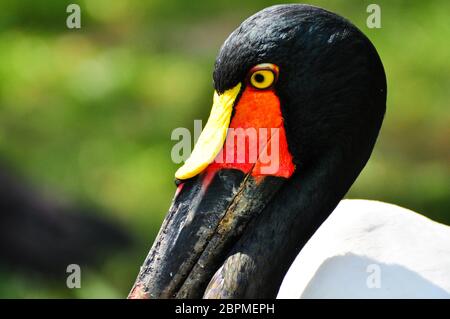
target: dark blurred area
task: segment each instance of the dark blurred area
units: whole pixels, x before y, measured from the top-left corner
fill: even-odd
[[[11,170],[0,166],[0,264],[15,270],[21,270],[22,274],[36,273],[50,280],[55,280],[63,278],[67,275],[64,271],[69,264],[75,263],[82,267],[93,266],[100,262],[106,257],[108,252],[126,247],[131,243],[131,238],[120,226],[101,216],[99,211],[91,207],[85,207],[62,201],[61,196],[57,197],[41,192],[26,184],[25,180],[11,174]]]
[[[193,119],[207,119],[212,100],[212,73],[215,57],[223,41],[244,19],[264,7],[283,2],[260,0],[184,1],[180,0],[122,1],[91,0],[81,1],[6,1],[0,2],[0,156],[8,165],[0,166],[0,234],[1,260],[11,261],[0,266],[0,297],[30,297],[117,298],[126,296],[167,210],[174,192],[173,175],[178,165],[171,162],[170,153],[175,142],[170,139],[172,130],[177,127],[193,128]],[[381,29],[368,29],[366,8],[372,1],[321,1],[307,2],[333,11],[349,19],[369,37],[377,48],[385,67],[388,80],[387,113],[378,142],[370,162],[348,194],[348,198],[370,198],[389,202],[412,209],[440,222],[450,224],[450,25],[449,20],[450,4],[447,0],[425,1],[377,1],[381,8]],[[66,263],[82,263],[81,289],[67,289],[65,278]],[[66,28],[66,6],[75,2],[81,7],[81,29]],[[48,279],[47,273],[59,273],[64,278]],[[123,246],[130,236],[136,241],[133,246]],[[68,261],[77,254],[79,261]]]

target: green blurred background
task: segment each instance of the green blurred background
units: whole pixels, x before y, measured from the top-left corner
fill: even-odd
[[[179,127],[193,128],[193,119],[207,119],[212,99],[212,70],[215,57],[222,42],[245,18],[276,1],[208,0],[177,1],[173,0],[129,1],[94,0],[78,1],[8,1],[0,1],[0,157],[42,189],[57,189],[66,196],[102,207],[114,218],[120,220],[136,237],[136,245],[127,251],[119,252],[100,268],[82,270],[82,288],[69,290],[63,282],[45,280],[36,276],[0,271],[0,297],[68,297],[81,298],[126,296],[167,210],[174,192],[173,174],[177,166],[170,159],[172,129]],[[388,102],[387,113],[380,137],[371,160],[349,193],[348,197],[378,199],[407,207],[441,222],[450,224],[450,111],[450,2],[446,0],[434,1],[376,1],[382,8],[382,29],[366,28],[366,6],[374,1],[308,1],[348,18],[370,37],[377,48],[386,69],[388,81]],[[65,22],[67,17],[66,8],[69,3],[78,3],[81,7],[82,29],[67,29]]]

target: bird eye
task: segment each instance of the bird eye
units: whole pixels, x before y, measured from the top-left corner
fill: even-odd
[[[267,89],[273,85],[277,78],[278,72],[278,68],[275,64],[262,64],[258,65],[251,69],[249,81],[252,86],[257,89]]]
[[[251,85],[258,89],[265,89],[269,87],[273,84],[275,78],[273,72],[269,70],[261,70],[253,73],[250,79]]]

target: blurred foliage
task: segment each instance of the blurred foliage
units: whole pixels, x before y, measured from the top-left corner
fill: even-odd
[[[219,1],[193,0],[112,1],[108,0],[70,1],[0,1],[0,156],[41,187],[56,188],[66,195],[104,207],[136,234],[138,244],[135,250],[121,253],[99,270],[83,270],[82,289],[67,290],[64,282],[46,282],[39,278],[30,279],[4,272],[0,276],[0,297],[124,297],[133,283],[140,265],[158,229],[174,193],[173,174],[177,166],[170,160],[171,130],[180,126],[192,128],[194,118],[206,119],[212,98],[212,70],[215,57],[222,42],[241,21],[253,13],[276,2],[264,0],[253,1],[223,0]],[[436,220],[450,224],[450,111],[450,26],[448,18],[450,1],[376,1],[382,7],[382,29],[366,28],[366,6],[374,1],[322,1],[309,2],[345,16],[358,26],[374,43],[383,61],[388,76],[388,108],[382,132],[371,160],[347,197],[369,198],[387,201],[416,210]],[[68,3],[79,3],[82,11],[82,29],[68,30],[65,25]]]

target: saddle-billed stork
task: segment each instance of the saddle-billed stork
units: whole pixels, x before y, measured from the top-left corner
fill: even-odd
[[[190,157],[175,175],[178,186],[173,202],[130,294],[129,298],[242,298],[275,297],[289,268],[300,251],[338,205],[369,159],[385,114],[386,102],[386,78],[382,63],[373,45],[365,35],[346,19],[323,9],[307,5],[292,4],[269,7],[248,18],[225,41],[218,55],[213,75],[215,91],[213,107],[208,121]],[[358,226],[364,227],[354,234],[330,230],[361,244],[354,254],[341,245],[339,252],[345,252],[350,261],[377,264],[373,259],[383,255],[383,248],[392,258],[383,257],[382,261],[395,263],[394,255],[402,253],[401,247],[392,248],[396,245],[409,243],[407,239],[397,241],[374,229],[393,218],[397,220],[397,230],[409,228],[408,218],[398,220],[399,212],[379,214],[386,206],[367,201],[339,206],[337,227],[359,220]],[[333,253],[328,250],[328,254],[318,251],[313,263],[308,265],[308,258],[302,258],[288,275],[289,283],[284,284],[279,297],[321,296],[316,294],[327,282],[314,277]],[[429,240],[427,245],[440,244],[432,250],[449,257],[450,231],[447,227],[438,240]],[[441,255],[435,264],[428,259],[429,272],[449,272],[449,263]],[[333,237],[309,245],[309,257],[314,256],[314,250],[333,243]],[[354,259],[372,244],[383,243],[390,247],[372,247],[372,253],[360,260]],[[416,264],[420,263],[422,248],[414,256],[414,246],[404,250]],[[345,207],[356,208],[366,219],[345,212]],[[450,291],[449,276],[442,278],[441,290]],[[321,272],[329,277],[334,275],[332,264]],[[342,297],[352,284],[340,286]],[[370,267],[363,282],[372,274]],[[333,218],[326,229],[333,229]],[[377,241],[366,233],[377,234]],[[418,227],[414,236],[421,237]],[[370,218],[363,212],[371,212]],[[296,271],[306,274],[297,276]]]

